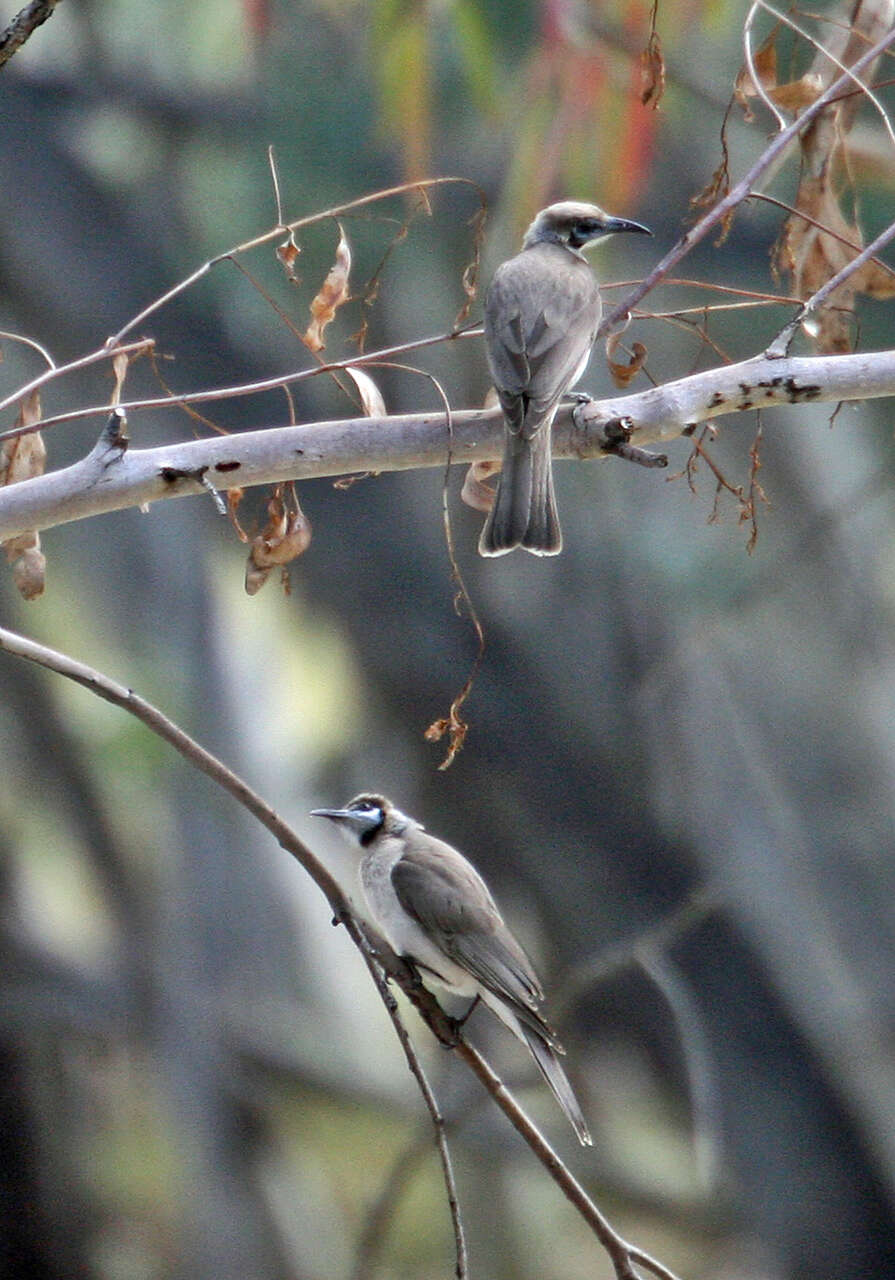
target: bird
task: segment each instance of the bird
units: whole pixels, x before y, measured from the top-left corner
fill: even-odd
[[[359,878],[372,921],[395,952],[412,963],[424,984],[473,1001],[469,1013],[479,999],[526,1045],[582,1145],[593,1144],[585,1119],[557,1055],[564,1052],[555,1033],[539,1010],[544,994],[530,959],[505,923],[484,881],[469,861],[449,844],[427,833],[423,826],[380,794],[362,792],[341,809],[316,808],[311,815],[330,819],[360,855]]]
[[[598,283],[582,251],[593,243],[618,232],[653,233],[638,222],[608,215],[598,205],[566,200],[540,210],[526,232],[520,253],[498,266],[485,296],[484,327],[487,361],[505,422],[503,461],[492,506],[478,541],[481,556],[500,556],[519,546],[538,556],[556,555],[562,550],[562,536],[555,503],[552,474],[552,424],[558,406],[585,371],[601,320],[602,308]]]

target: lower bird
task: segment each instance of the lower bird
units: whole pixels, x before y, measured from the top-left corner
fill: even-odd
[[[505,438],[502,467],[494,499],[478,543],[482,556],[499,556],[519,546],[536,555],[555,555],[563,548],[555,501],[552,476],[552,423],[560,402],[584,374],[600,325],[602,309],[598,283],[582,251],[591,244],[619,232],[653,233],[637,222],[608,215],[596,205],[565,200],[541,210],[527,230],[521,252],[498,267],[485,297],[484,328],[488,365],[505,420]]]
[[[582,1144],[592,1145],[585,1119],[557,1055],[563,1052],[555,1033],[538,1010],[544,995],[530,960],[506,925],[484,881],[462,854],[424,829],[380,794],[364,793],[353,799],[343,809],[315,809],[312,814],[332,820],[361,856],[359,869],[362,888],[373,922],[396,953],[413,963],[425,985],[438,987],[453,995],[482,1000],[527,1047]]]

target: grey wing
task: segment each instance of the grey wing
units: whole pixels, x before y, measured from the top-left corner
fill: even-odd
[[[483,881],[468,863],[447,845],[448,857],[434,861],[431,856],[439,841],[427,842],[425,866],[409,848],[392,870],[392,884],[401,905],[448,956],[465,969],[485,987],[508,1002],[522,1014],[534,1015],[540,1028],[541,1020],[534,1007],[542,997],[541,988],[530,961],[505,925]]]
[[[528,418],[535,431],[572,384],[593,343],[600,318],[601,309],[598,286],[590,268],[573,263],[568,270],[557,269],[556,262],[548,259],[540,269],[533,249],[497,269],[485,301],[485,335],[489,366],[510,430],[520,431]]]

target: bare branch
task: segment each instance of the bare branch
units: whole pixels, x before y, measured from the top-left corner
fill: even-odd
[[[637,1263],[661,1280],[677,1280],[674,1273],[657,1260],[626,1241],[616,1232],[569,1170],[476,1049],[464,1040],[459,1040],[457,1051],[475,1073],[562,1191],[592,1229],[612,1261],[617,1280],[639,1280],[632,1264]]]
[[[360,354],[247,383],[189,393],[170,392],[166,396],[123,402],[119,407],[128,413],[140,410],[184,408],[193,404],[224,400],[287,387],[323,374],[386,362],[395,356],[445,342],[482,335],[482,327],[469,327],[413,340],[365,354]],[[53,378],[95,362],[123,354],[152,353],[155,344],[150,340],[112,348],[104,347],[64,366],[49,370],[0,401],[0,410],[20,401],[23,397]],[[0,442],[32,431],[43,430],[50,426],[105,414],[110,406],[104,403],[45,417],[25,428],[17,427],[0,433]]]
[[[453,410],[450,436],[443,412],[341,420],[263,430],[173,444],[145,450],[127,450],[126,441],[107,429],[89,455],[74,465],[0,490],[0,541],[32,529],[37,531],[105,512],[206,492],[207,488],[225,489],[363,472],[378,472],[444,466],[449,455],[459,465],[501,457],[503,428],[500,410]],[[644,447],[690,433],[694,425],[726,414],[777,405],[868,399],[895,395],[895,351],[769,360],[761,357],[713,369],[637,393],[559,411],[554,429],[554,457],[582,459],[606,456],[606,425],[623,418],[632,420],[631,444]]]
[[[109,338],[108,343],[116,345],[130,332],[157,311],[189,288],[218,264],[271,242],[287,231],[291,233],[300,228],[350,213],[358,209],[394,196],[446,185],[461,185],[472,188],[478,195],[482,208],[486,204],[484,191],[470,178],[449,176],[407,182],[354,199],[326,210],[284,223],[279,223],[271,229],[211,258],[155,300],[130,320],[116,334]]]
[[[359,930],[355,941],[362,953],[369,972],[390,1017],[410,1068],[422,1095],[432,1120],[436,1145],[441,1162],[455,1242],[457,1280],[465,1280],[468,1275],[468,1261],[466,1244],[452,1164],[445,1131],[445,1121],[400,1014],[397,1004],[387,984],[387,979],[363,933]]]
[[[36,28],[47,20],[52,14],[59,0],[33,0],[14,17],[0,37],[0,68],[4,65],[28,39]]]

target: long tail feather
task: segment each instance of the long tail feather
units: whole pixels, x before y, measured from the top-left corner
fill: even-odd
[[[551,427],[548,421],[530,438],[507,432],[502,467],[492,508],[483,527],[479,542],[479,551],[484,556],[502,555],[518,546],[538,555],[557,555],[563,544],[557,513],[552,480]]]
[[[592,1139],[580,1108],[569,1081],[554,1051],[546,1041],[533,1030],[522,1024],[521,1029],[532,1055],[554,1096],[575,1130],[581,1145],[592,1146]]]

